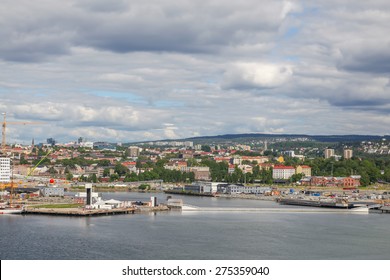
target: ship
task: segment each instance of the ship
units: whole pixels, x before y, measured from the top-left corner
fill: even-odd
[[[3,214],[22,214],[23,210],[22,208],[0,208],[0,215]]]
[[[350,209],[355,208],[362,207],[362,205],[356,205],[352,203],[348,202],[348,200],[344,198],[328,199],[316,199],[316,200],[304,198],[279,198],[278,201],[280,204],[293,205],[299,206],[320,207],[333,208],[346,209]]]
[[[23,207],[12,207],[6,203],[0,203],[0,214],[21,214],[23,211],[24,210]]]

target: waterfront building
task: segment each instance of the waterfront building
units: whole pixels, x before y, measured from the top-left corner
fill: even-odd
[[[206,180],[204,181],[210,180],[210,169],[211,168],[202,166],[203,167],[192,167],[190,168],[190,172],[193,172],[195,176],[195,180]]]
[[[353,151],[350,149],[345,149],[343,155],[344,159],[351,159],[353,155]]]
[[[11,162],[10,158],[1,157],[0,160],[0,183],[6,183],[10,182],[11,178]]]
[[[275,165],[273,169],[273,173],[272,175],[273,179],[288,179],[293,175],[295,174],[295,169],[293,166]]]
[[[340,187],[358,187],[362,184],[360,184],[360,180],[361,176],[359,175],[353,175],[355,176],[343,177],[336,177],[316,176],[306,177],[301,180],[301,184],[303,185],[312,186],[319,186]]]
[[[327,159],[335,156],[334,149],[325,149],[324,154],[325,158]]]
[[[185,185],[183,190],[189,192],[205,194],[213,194],[218,192],[218,186],[226,184],[227,183],[217,182],[211,182],[197,181],[199,182],[195,182],[190,185]]]
[[[245,186],[241,184],[219,184],[217,187],[217,193],[224,194],[236,195],[241,194],[260,194],[271,193],[272,189],[271,187],[250,186]]]
[[[56,187],[52,186],[54,187],[44,187],[40,188],[40,194],[45,197],[63,197],[64,195],[64,188],[60,187]]]

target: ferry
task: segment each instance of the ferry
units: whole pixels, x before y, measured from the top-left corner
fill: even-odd
[[[299,198],[279,198],[278,201],[281,204],[291,205],[302,206],[316,207],[335,208],[343,209],[362,208],[362,205],[356,205],[352,203],[348,202],[348,200],[344,198],[328,199],[319,199],[313,200],[315,199]]]

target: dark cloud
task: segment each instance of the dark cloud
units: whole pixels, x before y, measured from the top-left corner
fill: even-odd
[[[342,61],[337,65],[341,68],[348,71],[357,71],[370,73],[377,74],[390,74],[390,44],[383,46],[379,46],[375,48],[363,48],[356,52],[351,53],[347,51],[343,52],[344,55]]]
[[[283,2],[267,0],[260,5],[257,1],[247,1],[238,5],[234,4],[226,5],[226,1],[216,0],[200,3],[188,0],[178,1],[92,1],[88,0],[69,2],[41,0],[33,1],[25,1],[16,7],[13,2],[6,0],[4,8],[0,13],[2,28],[0,32],[2,39],[0,43],[0,57],[5,60],[20,61],[35,61],[57,55],[68,54],[71,47],[83,46],[121,53],[140,51],[155,52],[167,51],[172,52],[195,53],[200,52],[215,53],[226,46],[239,45],[244,43],[265,42],[271,38],[278,29],[288,10],[284,9]],[[283,9],[287,11],[281,15]]]

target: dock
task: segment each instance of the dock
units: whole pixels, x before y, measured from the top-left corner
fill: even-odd
[[[382,207],[378,207],[370,209],[370,212],[373,213],[388,214],[390,214],[390,206],[380,206]]]

